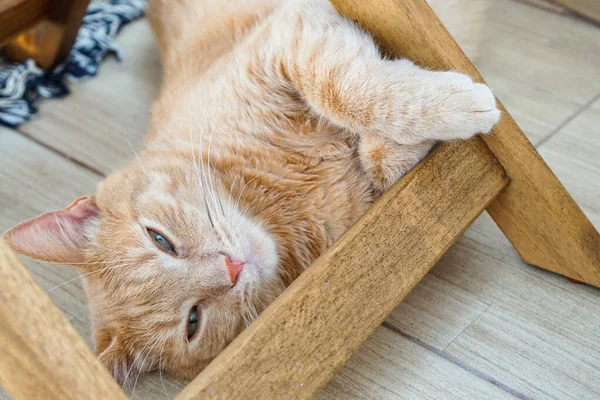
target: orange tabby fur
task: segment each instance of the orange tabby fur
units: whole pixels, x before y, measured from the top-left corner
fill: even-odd
[[[149,135],[139,157],[107,178],[95,195],[79,199],[74,205],[20,224],[6,233],[5,238],[16,251],[34,258],[74,265],[82,271],[91,309],[97,354],[119,381],[127,381],[134,373],[160,369],[177,376],[193,378],[290,283],[367,210],[375,198],[426,155],[435,141],[467,138],[479,132],[488,132],[500,116],[490,89],[456,73],[422,70],[406,60],[384,60],[372,39],[351,22],[339,17],[326,0],[240,0],[224,2],[213,0],[151,0],[149,17],[159,43],[164,72],[162,87],[153,108]],[[189,310],[198,304],[200,321],[197,335],[188,340],[186,330]],[[166,252],[146,233],[147,228],[162,233],[175,248]],[[246,264],[235,282],[225,265],[230,258]]]

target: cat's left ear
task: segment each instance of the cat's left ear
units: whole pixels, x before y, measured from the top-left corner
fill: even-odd
[[[77,199],[64,209],[47,213],[21,223],[8,230],[2,237],[15,252],[37,260],[67,264],[84,263],[83,249],[90,245],[92,224],[93,220],[99,217],[100,211],[96,205],[94,196],[85,196]]]

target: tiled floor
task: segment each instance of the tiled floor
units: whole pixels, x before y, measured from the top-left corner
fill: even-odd
[[[362,347],[341,372],[321,393],[320,398],[485,399],[600,399],[600,289],[569,283],[566,279],[525,265],[488,216],[482,216]],[[595,225],[600,229],[600,29],[584,21],[561,13],[560,7],[545,7],[541,0],[535,0],[536,6],[513,0],[489,1],[492,6],[485,24],[484,50],[476,65],[540,152]],[[92,192],[101,177],[133,155],[129,147],[139,142],[145,130],[149,106],[160,78],[158,58],[145,20],[127,27],[118,39],[125,52],[125,62],[106,61],[98,78],[72,86],[73,94],[63,100],[43,102],[39,117],[16,130],[0,129],[0,156],[4,162],[0,172],[0,232],[21,220],[63,206],[81,194]],[[89,341],[88,313],[82,289],[78,280],[48,292],[81,334]],[[68,267],[50,266],[24,260],[44,288],[48,290],[76,276]],[[157,377],[148,377],[139,383],[134,396],[142,400],[167,398]],[[183,385],[167,379],[166,390],[172,398]]]

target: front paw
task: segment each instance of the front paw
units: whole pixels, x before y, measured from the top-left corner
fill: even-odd
[[[433,128],[438,140],[467,139],[478,133],[489,133],[500,117],[500,112],[497,107],[495,98],[489,87],[483,84],[473,82],[469,76],[453,72],[432,72],[430,90],[431,90],[430,119],[430,123],[434,124]]]

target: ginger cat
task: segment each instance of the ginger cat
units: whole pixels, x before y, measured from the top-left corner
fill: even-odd
[[[459,73],[424,70],[407,60],[385,60],[371,37],[352,22],[340,17],[327,0],[152,0],[148,14],[158,40],[164,71],[161,90],[153,108],[149,133],[138,159],[116,171],[98,186],[97,194],[80,198],[64,209],[48,213],[13,227],[3,237],[15,251],[38,260],[72,265],[82,271],[91,310],[97,355],[121,383],[135,374],[159,369],[179,377],[193,378],[246,326],[305,269],[361,216],[381,193],[425,156],[436,141],[450,141],[488,132],[500,117],[492,91]]]

